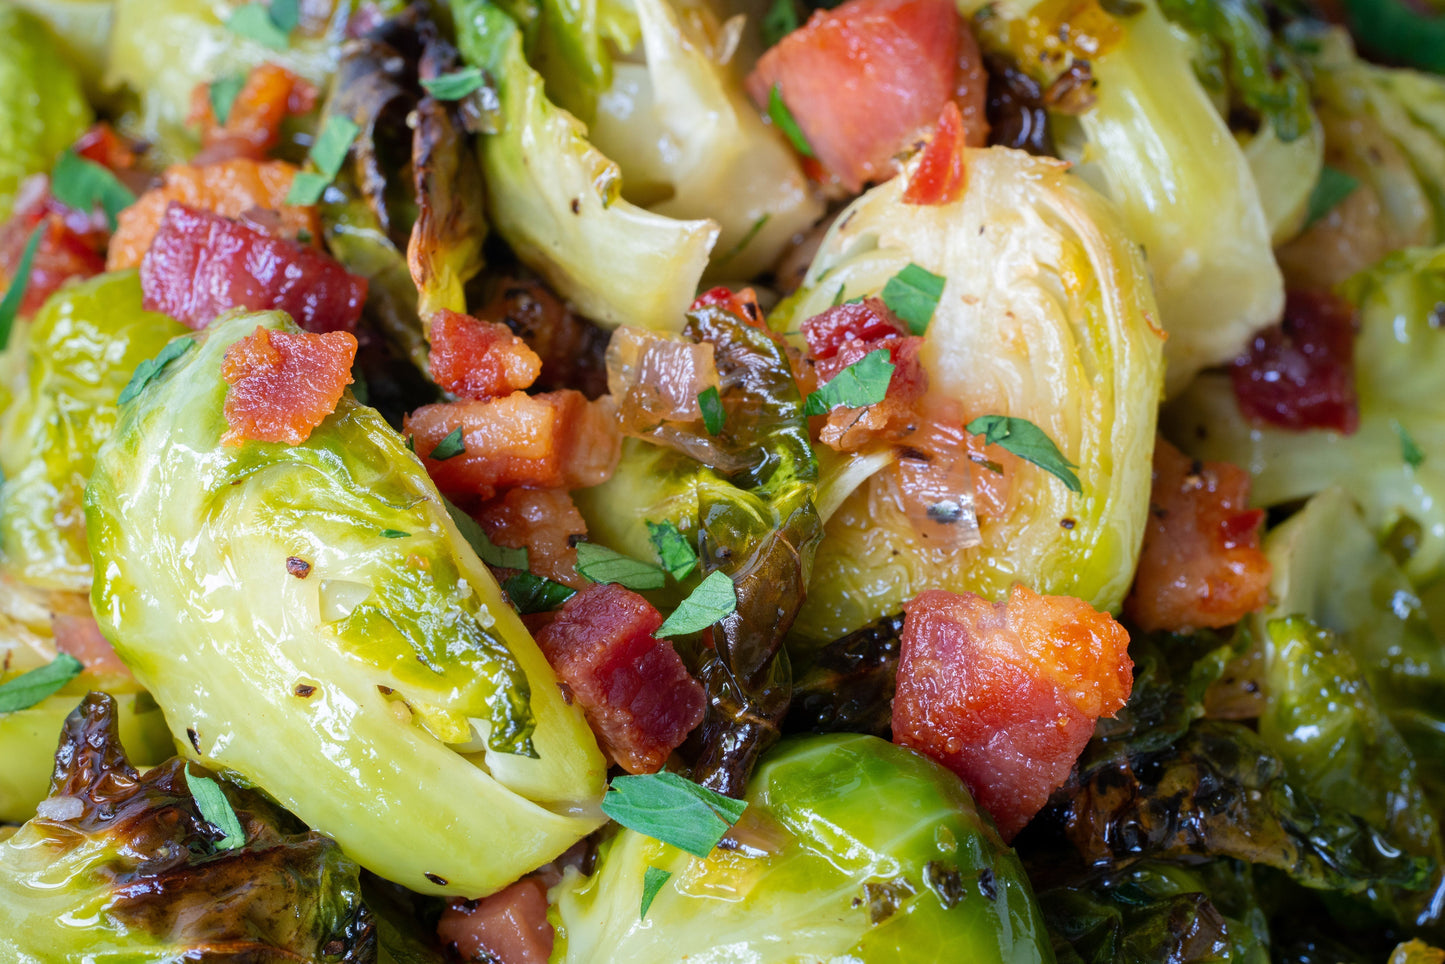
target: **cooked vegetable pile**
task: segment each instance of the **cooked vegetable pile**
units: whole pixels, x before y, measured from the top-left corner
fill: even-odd
[[[0,0],[0,962],[179,961],[820,964],[965,961],[974,964],[1445,964],[1445,414],[1445,75],[1445,0]]]

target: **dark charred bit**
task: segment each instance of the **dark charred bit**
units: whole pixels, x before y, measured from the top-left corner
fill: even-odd
[[[784,726],[785,732],[824,732],[853,731],[885,736],[891,728],[891,709],[904,620],[903,613],[883,617],[877,622],[826,645],[818,653],[811,667],[795,684],[790,708]]]
[[[870,922],[876,926],[895,914],[906,900],[915,895],[918,891],[906,878],[901,876],[888,881],[864,883],[863,888],[863,898],[868,906]]]
[[[958,502],[951,500],[945,500],[929,506],[926,511],[927,517],[932,521],[943,524],[957,523],[964,513]]]
[[[312,568],[309,562],[298,557],[287,557],[286,564],[286,568],[288,573],[299,579],[305,579],[309,574]]]
[[[1096,101],[1097,80],[1093,77],[1089,61],[1076,59],[1043,93],[1043,104],[1052,110],[1071,115],[1079,115],[1090,109]]]
[[[923,873],[923,883],[939,900],[944,909],[950,909],[963,900],[966,895],[961,875],[958,869],[942,861],[930,861],[925,865]]]
[[[573,388],[594,399],[607,392],[605,355],[610,333],[573,312],[538,279],[522,276],[501,279],[494,287],[495,293],[476,314],[479,318],[504,324],[533,349],[542,361],[542,370],[533,388],[539,392]]]
[[[199,738],[197,731],[192,728],[187,728],[186,732],[189,740],[195,752],[199,754],[201,750]]]
[[[979,871],[978,884],[980,893],[992,903],[997,900],[998,894],[994,872],[986,867]]]
[[[570,201],[570,208],[573,214],[576,215],[580,214],[581,210],[581,205],[580,198],[574,198]]]
[[[1076,527],[1077,523],[1075,519],[1068,517],[1062,519],[1060,523],[1061,527],[1066,530],[1072,530]]]
[[[313,685],[304,683],[296,685],[294,692],[297,697],[304,698],[308,698],[316,692],[317,687]]]
[[[989,144],[1021,149],[1036,155],[1050,155],[1055,152],[1042,87],[1021,70],[1011,58],[990,54],[985,57],[989,80],[987,92],[986,112],[989,125]]]
[[[561,694],[564,704],[570,706],[573,704],[575,697],[571,688],[567,683],[559,681],[557,685]]]
[[[436,886],[445,886],[449,883],[444,877],[428,872],[423,875]]]

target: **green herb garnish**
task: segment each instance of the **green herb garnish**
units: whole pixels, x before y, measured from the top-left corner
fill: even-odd
[[[1065,458],[1053,441],[1039,428],[1028,420],[1000,415],[985,415],[971,421],[965,428],[970,434],[983,435],[986,443],[996,445],[1058,477],[1071,492],[1082,493],[1081,483],[1073,471],[1077,466]]]
[[[663,567],[675,580],[682,581],[696,568],[698,561],[696,553],[686,538],[671,520],[657,523],[646,521],[651,541]]]
[[[876,349],[841,371],[835,377],[808,396],[803,411],[809,416],[825,414],[839,407],[856,408],[879,403],[885,398],[895,367],[889,360],[890,354],[887,349]]]
[[[170,342],[153,358],[140,363],[129,381],[118,397],[117,404],[126,404],[140,394],[149,383],[153,380],[173,361],[183,355],[195,345],[194,338],[181,338]]]
[[[924,335],[945,287],[945,278],[930,272],[916,264],[910,263],[887,282],[881,293],[882,300],[893,313],[907,324],[914,335]]]
[[[81,673],[84,667],[80,661],[68,654],[60,653],[50,663],[22,674],[0,686],[0,713],[8,713],[29,708],[57,692],[72,679]]]
[[[593,582],[617,584],[629,589],[638,590],[661,589],[665,584],[665,575],[662,569],[656,566],[621,554],[595,543],[582,542],[577,545],[578,561],[575,568],[578,573]]]
[[[664,622],[654,634],[659,638],[678,636],[700,631],[713,625],[736,610],[737,600],[735,587],[730,577],[720,571],[715,571],[705,578]]]
[[[216,782],[210,778],[194,774],[186,767],[187,783],[202,818],[222,833],[224,837],[215,844],[217,850],[227,851],[239,848],[245,844],[245,834],[235,813],[224,793]]]
[[[706,858],[726,833],[741,817],[747,806],[746,802],[730,798],[692,782],[674,773],[664,771],[654,774],[616,777],[600,805],[603,812],[623,826],[683,850],[700,858]]]

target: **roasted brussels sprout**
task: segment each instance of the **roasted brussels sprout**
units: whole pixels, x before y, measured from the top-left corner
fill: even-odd
[[[156,355],[171,338],[188,330],[170,318],[143,309],[141,286],[136,271],[100,275],[57,291],[29,323],[17,327],[8,350],[24,373],[21,392],[0,415],[0,539],[0,567],[22,581],[43,588],[85,593],[92,585],[81,498],[97,452],[117,421],[117,399],[140,363]]]
[[[93,115],[82,91],[79,74],[64,57],[43,22],[33,14],[8,3],[0,6],[0,223],[10,218],[15,193],[21,181],[31,174],[49,170],[56,158],[85,131]]]
[[[759,766],[749,785],[743,819],[708,858],[701,859],[633,831],[623,831],[602,846],[597,872],[588,878],[571,876],[559,887],[554,913],[559,935],[552,960],[573,964],[592,961],[669,962],[681,959],[780,962],[808,959],[861,961],[867,964],[924,960],[1052,961],[1042,921],[1020,864],[954,775],[923,757],[870,736],[840,735],[794,739],[779,745]],[[638,914],[648,868],[670,872],[644,916]]]
[[[417,891],[480,896],[550,859],[600,824],[605,765],[578,706],[567,705],[541,653],[457,528],[417,459],[377,413],[346,397],[302,445],[254,442],[226,446],[222,360],[229,346],[261,326],[296,331],[284,314],[264,313],[220,319],[125,408],[116,434],[101,453],[86,498],[88,533],[98,576],[92,596],[100,627],[164,710],[174,736],[196,760],[243,775],[316,829],[334,836],[364,867]]]
[[[876,295],[910,262],[946,279],[920,353],[932,392],[961,406],[965,422],[989,413],[1024,418],[1038,426],[1079,467],[1080,495],[1040,469],[1025,465],[1010,475],[1006,509],[1001,517],[980,519],[983,544],[969,549],[934,548],[912,538],[912,526],[898,508],[859,489],[829,517],[797,629],[811,641],[831,640],[875,621],[925,589],[967,590],[998,599],[1018,580],[1041,593],[1080,596],[1096,608],[1118,610],[1132,578],[1147,512],[1155,413],[1162,376],[1162,334],[1153,325],[1156,310],[1144,264],[1109,203],[1058,163],[1002,148],[967,151],[968,186],[960,201],[942,206],[915,206],[901,200],[910,172],[869,191],[841,215],[823,242],[799,293],[771,317],[775,328],[788,331],[842,299]]]

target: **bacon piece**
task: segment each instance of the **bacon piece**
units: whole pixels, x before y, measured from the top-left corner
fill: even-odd
[[[963,122],[957,104],[949,100],[941,112],[932,138],[922,152],[917,166],[903,193],[903,202],[915,205],[941,205],[954,202],[961,196],[966,185],[966,171],[963,154],[964,140]]]
[[[823,169],[836,177],[849,192],[856,193],[865,182],[886,180],[897,171],[893,158],[918,140],[957,92],[959,81],[959,39],[964,27],[950,0],[850,0],[831,10],[817,9],[805,25],[789,34],[763,55],[747,81],[748,93],[765,111],[775,84]]]
[[[762,327],[764,318],[754,290],[750,286],[735,292],[724,286],[717,286],[699,295],[691,305],[689,311],[708,306],[720,306],[748,322],[756,327]]]
[[[318,94],[316,87],[278,64],[264,63],[252,69],[235,99],[224,126],[218,123],[211,104],[209,84],[202,83],[193,88],[188,123],[200,125],[202,148],[192,160],[192,164],[201,165],[240,158],[262,161],[279,140],[280,128],[287,116],[305,114],[315,107]]]
[[[1126,703],[1132,684],[1132,663],[1127,655],[1128,633],[1109,616],[1072,597],[1041,596],[1016,584],[1003,604],[974,595],[928,590],[906,605],[892,722],[894,742],[920,751],[959,775],[1008,841],[1040,810],[1053,790],[1063,784],[1101,715],[1112,715]]]
[[[470,400],[422,406],[405,419],[404,431],[414,437],[416,449],[434,482],[444,491],[488,500],[499,490],[518,486],[571,489],[599,484],[609,478],[620,456],[621,436],[616,419],[616,408],[609,397],[591,403],[578,392],[566,390],[530,396],[522,392],[485,400]],[[438,444],[459,426],[462,430],[463,453],[444,460],[429,458]]]
[[[428,335],[430,344],[429,365],[432,378],[444,389],[463,398],[480,399],[505,395],[528,388],[540,374],[542,363],[538,355],[503,323],[479,320],[450,310],[441,310],[432,321]]]
[[[452,949],[462,961],[483,961],[495,964],[546,964],[551,953],[554,940],[553,928],[547,919],[546,887],[533,876],[515,882],[497,893],[475,901],[454,898],[444,910],[438,922],[437,933],[444,947]]]
[[[195,329],[202,329],[221,313],[232,308],[285,311],[303,328],[311,332],[354,331],[366,296],[367,280],[347,272],[336,260],[314,248],[283,239],[274,238],[234,220],[171,203],[140,268],[145,308],[166,314]]]
[[[569,493],[562,489],[514,488],[483,507],[477,514],[477,520],[495,544],[510,548],[527,548],[528,568],[534,573],[578,590],[592,584],[575,572],[577,558],[576,543],[587,535],[587,527]]]
[[[1259,547],[1264,510],[1248,509],[1249,475],[1233,463],[1193,461],[1161,438],[1155,446],[1150,512],[1134,587],[1123,611],[1132,624],[1145,631],[1180,630],[1228,626],[1267,603],[1272,566]]]
[[[862,301],[836,305],[804,321],[801,326],[802,333],[809,347],[809,353],[816,359],[832,359],[847,344],[855,340],[870,341],[893,335],[908,335],[908,328],[877,298],[869,298]]]
[[[51,626],[57,649],[78,659],[88,671],[100,674],[129,677],[130,672],[101,632],[94,618],[88,613],[77,613],[58,611],[51,614]]]
[[[1358,427],[1358,405],[1354,382],[1354,354],[1355,320],[1351,305],[1327,293],[1300,291],[1288,291],[1283,322],[1256,335],[1247,353],[1236,361],[1232,372],[1233,388],[1241,410],[1245,417],[1290,430],[1328,429],[1351,435]]]
[[[176,165],[165,169],[160,186],[144,193],[135,203],[120,213],[117,230],[111,240],[107,262],[107,270],[120,270],[140,265],[172,202],[234,218],[242,217],[255,208],[279,212],[279,235],[294,238],[306,231],[313,239],[320,236],[319,214],[314,206],[289,206],[284,203],[297,169],[294,165],[279,161],[261,162],[239,158],[206,166]]]
[[[671,753],[704,718],[706,691],[691,677],[670,643],[652,636],[662,622],[662,616],[642,596],[614,584],[595,584],[583,589],[564,604],[556,619],[538,633],[536,641],[561,681],[573,692],[606,753],[631,774],[659,771]]]
[[[226,351],[221,373],[230,386],[223,409],[229,428],[222,440],[226,445],[237,446],[249,439],[300,445],[336,406],[351,379],[351,368],[358,342],[349,332],[314,333],[275,331],[258,326],[254,333],[232,344]]]

